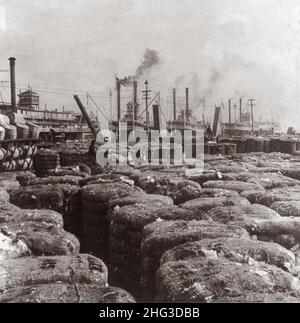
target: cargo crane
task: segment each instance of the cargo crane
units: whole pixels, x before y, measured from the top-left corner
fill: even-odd
[[[88,124],[89,127],[95,139],[96,139],[97,135],[97,131],[90,118],[86,110],[86,109],[80,99],[78,95],[74,95],[74,98],[85,119]]]

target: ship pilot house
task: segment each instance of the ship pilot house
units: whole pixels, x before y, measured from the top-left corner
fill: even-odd
[[[32,110],[39,110],[39,95],[30,88],[27,91],[21,92],[18,94],[19,100],[18,107],[22,109],[24,109],[28,108]]]

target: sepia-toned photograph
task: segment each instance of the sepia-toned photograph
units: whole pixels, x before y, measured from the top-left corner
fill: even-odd
[[[300,2],[295,0],[41,0],[0,0],[0,303],[97,303],[96,319],[200,318],[204,303],[300,303]]]

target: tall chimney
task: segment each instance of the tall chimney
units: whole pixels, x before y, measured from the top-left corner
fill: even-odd
[[[117,118],[118,122],[120,121],[121,117],[121,84],[117,78]]]
[[[137,93],[138,83],[139,82],[135,81],[133,83],[133,97],[134,95],[133,99],[134,121],[137,121],[138,117],[138,110]]]
[[[233,122],[232,121],[231,114],[231,100],[230,98],[228,102],[229,112],[229,123]]]
[[[240,122],[242,122],[242,98],[240,98]]]
[[[11,94],[11,100],[12,112],[17,112],[16,94],[16,82],[15,67],[15,63],[16,59],[14,57],[10,57],[9,59],[10,63],[10,76]]]
[[[175,122],[177,118],[176,111],[176,89],[173,89],[173,118]]]
[[[159,109],[159,105],[155,104],[154,106],[153,104],[153,116],[154,126],[154,130],[160,130],[160,120]]]
[[[186,120],[189,120],[189,88],[187,88],[185,89],[186,93]]]

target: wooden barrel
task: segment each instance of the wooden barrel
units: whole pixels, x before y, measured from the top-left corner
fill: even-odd
[[[270,139],[266,138],[264,140],[264,152],[266,153],[270,153],[271,151],[271,143]]]
[[[23,124],[16,124],[17,130],[17,138],[20,139],[27,139],[29,136],[29,127],[27,125]]]
[[[41,128],[38,126],[32,123],[27,122],[29,123],[25,124],[29,127],[29,138],[34,139],[38,139],[40,134]]]
[[[2,127],[5,129],[5,135],[4,139],[7,140],[13,140],[17,139],[17,130],[16,126],[10,125],[6,125]]]
[[[284,152],[288,154],[293,154],[297,151],[296,147],[297,145],[295,140],[291,139],[287,139],[285,142],[285,147]]]
[[[280,152],[281,146],[281,142],[280,138],[271,138],[270,141],[271,148],[271,152]]]
[[[241,138],[237,138],[233,140],[236,145],[236,149],[237,153],[246,153],[246,140]]]
[[[264,152],[264,140],[261,138],[256,138],[254,141],[254,152]]]
[[[237,152],[237,145],[233,143],[227,143],[229,144],[225,144],[225,155],[229,155],[231,156],[236,154]]]
[[[252,138],[247,138],[246,143],[246,152],[249,153],[253,152],[254,143],[254,139]]]
[[[1,125],[0,127],[0,141],[4,140],[5,136],[5,130]]]

